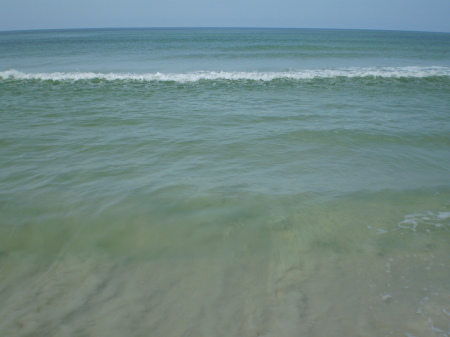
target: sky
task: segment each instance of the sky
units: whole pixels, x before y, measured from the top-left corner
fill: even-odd
[[[450,0],[0,0],[0,30],[58,29],[67,28],[169,27],[274,27],[309,28],[370,29],[450,32]]]

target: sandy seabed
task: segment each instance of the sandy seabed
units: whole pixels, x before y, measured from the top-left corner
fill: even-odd
[[[340,237],[322,230],[320,238],[304,240],[304,233],[282,224],[258,237],[245,232],[238,227],[232,228],[214,243],[208,255],[204,250],[188,251],[182,248],[163,250],[151,255],[137,254],[126,257],[98,252],[68,251],[57,258],[49,258],[27,252],[3,252],[0,256],[0,336],[109,336],[178,336],[182,337],[205,336],[269,336],[278,337],[305,336],[309,337],[390,336],[450,336],[450,290],[446,242],[425,236],[404,240],[405,232],[396,231],[385,237],[384,230],[364,229],[368,240],[349,242],[344,231]],[[390,245],[391,240],[399,243]]]

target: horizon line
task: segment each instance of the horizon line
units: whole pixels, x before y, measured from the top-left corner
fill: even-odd
[[[421,30],[388,29],[372,28],[333,28],[325,27],[321,28],[313,27],[315,28],[301,27],[278,27],[248,26],[198,26],[145,26],[132,26],[114,27],[91,27],[75,28],[71,27],[65,28],[46,28],[24,29],[20,29],[0,30],[0,33],[9,32],[20,32],[43,31],[58,31],[81,30],[122,30],[143,29],[141,30],[150,29],[274,29],[297,30],[335,30],[358,31],[372,31],[395,32],[425,33],[433,33],[450,34],[450,32],[443,31]]]

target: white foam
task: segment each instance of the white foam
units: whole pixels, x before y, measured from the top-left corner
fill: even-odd
[[[119,80],[126,81],[142,81],[146,82],[151,81],[196,82],[204,80],[236,80],[270,81],[279,79],[296,80],[306,80],[336,78],[420,78],[439,76],[450,76],[450,68],[446,67],[375,67],[359,68],[354,67],[350,68],[301,70],[295,71],[271,72],[240,72],[206,71],[186,73],[105,73],[83,72],[64,72],[42,73],[26,73],[15,70],[9,70],[0,72],[0,78],[4,79],[27,80],[77,81],[84,80],[94,80],[115,81]]]
[[[408,229],[414,231],[421,229],[430,232],[433,230],[441,230],[450,227],[450,224],[448,220],[450,220],[450,212],[439,212],[435,213],[431,212],[424,213],[416,213],[404,216],[404,220],[398,223],[399,228]]]
[[[449,219],[450,217],[450,212],[439,212],[437,215],[438,219],[442,220]]]
[[[380,294],[381,298],[382,301],[388,303],[390,303],[391,302],[393,297],[392,296],[391,294]]]

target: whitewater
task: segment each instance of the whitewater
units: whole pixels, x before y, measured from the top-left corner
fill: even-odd
[[[241,80],[270,81],[282,79],[293,80],[305,80],[339,78],[363,78],[367,77],[380,78],[416,78],[439,77],[446,77],[450,76],[450,68],[446,67],[380,67],[378,68],[354,68],[332,69],[319,69],[296,71],[274,72],[198,72],[181,74],[147,73],[140,74],[132,73],[96,73],[88,72],[84,73],[80,72],[70,73],[59,72],[51,73],[25,73],[15,70],[9,70],[0,72],[0,78],[4,79],[27,80],[42,80],[63,81],[94,80],[96,79],[110,81],[122,80],[141,81],[163,81],[186,82],[196,82],[202,80]]]

